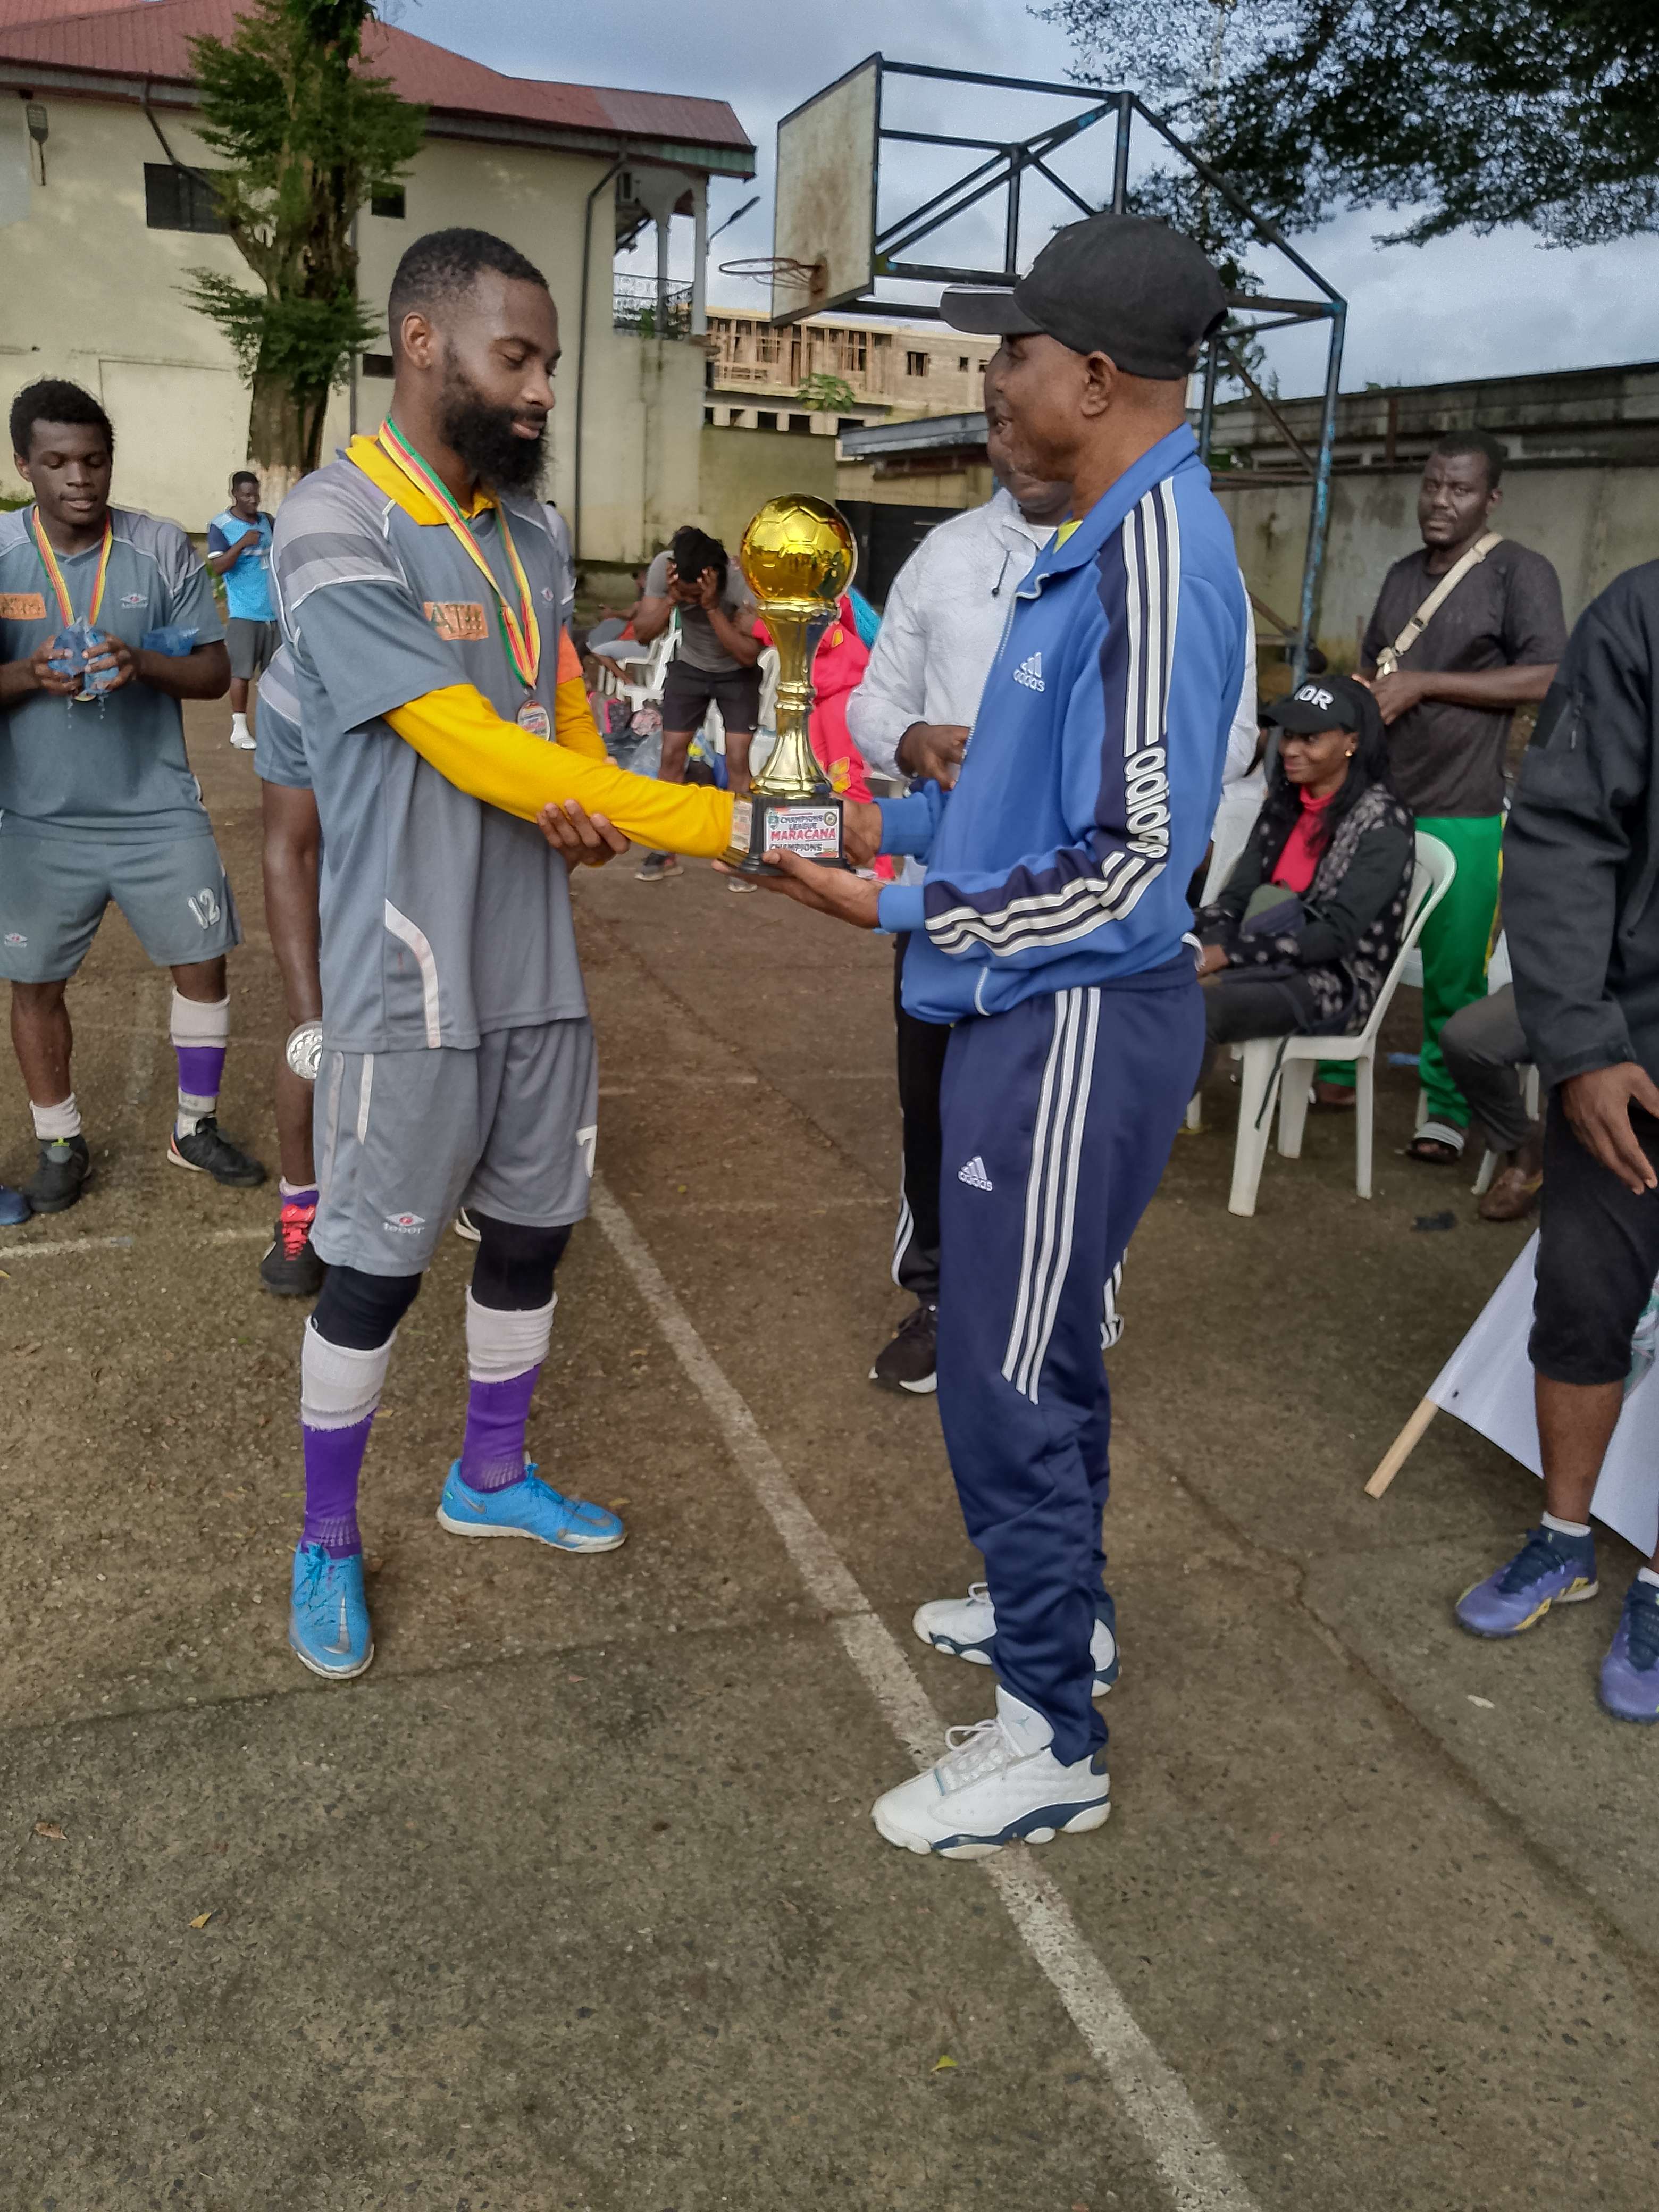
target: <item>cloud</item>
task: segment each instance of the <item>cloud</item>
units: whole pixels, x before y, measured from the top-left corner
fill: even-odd
[[[726,98],[758,149],[755,184],[718,183],[710,198],[714,222],[758,190],[762,204],[720,236],[717,262],[771,251],[772,150],[777,118],[873,52],[999,75],[1063,82],[1073,58],[1065,35],[1007,0],[907,0],[898,34],[890,0],[837,0],[835,7],[792,9],[785,29],[747,0],[696,0],[696,4],[551,8],[543,0],[404,0],[401,27],[508,73]],[[1343,387],[1539,371],[1659,356],[1659,238],[1630,240],[1600,247],[1545,252],[1523,231],[1442,240],[1426,247],[1376,248],[1371,237],[1401,219],[1388,211],[1346,215],[1297,245],[1350,303]],[[905,93],[924,127],[1018,136],[1047,104],[1028,97],[914,84]],[[1286,392],[1315,390],[1323,380],[1323,343],[1310,331],[1270,338],[1269,357]],[[998,259],[998,219],[988,210],[918,251],[929,258]],[[1105,197],[1110,125],[1076,141],[1066,173],[1092,202]],[[889,148],[883,155],[884,183],[917,192],[938,177],[939,156],[925,149]],[[1037,187],[1029,194],[1021,253],[1028,262],[1065,204]],[[711,274],[711,298],[759,305],[762,288]],[[690,226],[676,224],[676,274],[689,274]],[[1274,290],[1285,289],[1282,262],[1271,278]]]

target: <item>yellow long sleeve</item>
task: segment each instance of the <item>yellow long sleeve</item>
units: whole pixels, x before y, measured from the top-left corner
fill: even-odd
[[[449,782],[486,803],[530,821],[549,803],[574,799],[590,813],[602,813],[629,838],[656,848],[710,858],[721,854],[730,843],[732,802],[730,794],[706,787],[667,784],[623,771],[584,744],[580,750],[565,743],[562,696],[560,741],[550,744],[504,720],[471,684],[455,684],[430,692],[387,714],[388,724]]]
[[[604,763],[608,757],[601,734],[598,729],[584,683],[579,673],[573,680],[560,680],[555,690],[554,743],[587,757]]]

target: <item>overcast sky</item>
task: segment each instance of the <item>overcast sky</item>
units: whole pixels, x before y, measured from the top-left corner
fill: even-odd
[[[759,174],[750,186],[720,180],[710,193],[714,223],[758,191],[761,204],[715,243],[714,262],[771,250],[771,152],[777,118],[869,54],[1044,80],[1065,80],[1072,54],[1064,35],[1010,0],[850,0],[781,13],[744,0],[592,1],[581,8],[567,0],[402,0],[391,12],[404,28],[511,74],[722,97],[729,100],[758,149]],[[1659,359],[1659,239],[1645,238],[1578,252],[1541,251],[1523,232],[1449,240],[1425,248],[1376,248],[1372,234],[1398,223],[1386,210],[1344,217],[1297,244],[1351,304],[1344,388],[1374,381],[1413,381]],[[1023,134],[1055,104],[1002,97],[996,124],[988,99],[952,94],[948,107],[915,86],[908,126],[958,128],[982,137]],[[1268,341],[1284,392],[1311,390],[1322,376],[1322,350],[1310,332]],[[1109,130],[1076,141],[1061,166],[1091,202],[1103,197],[1110,156]],[[883,159],[884,184],[920,198],[937,155],[890,146]],[[975,262],[993,234],[965,224],[946,251],[937,240],[917,251],[926,258]],[[1021,258],[1027,263],[1062,207],[1030,198]],[[761,305],[763,291],[711,271],[710,299]],[[1284,264],[1261,264],[1275,291],[1290,281]],[[689,255],[690,224],[677,224],[677,263]]]

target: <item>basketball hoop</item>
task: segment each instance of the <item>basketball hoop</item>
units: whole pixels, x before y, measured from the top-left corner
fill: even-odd
[[[822,284],[825,272],[823,262],[809,263],[788,256],[766,256],[738,258],[718,264],[722,275],[756,281],[777,288],[798,289],[810,292]]]

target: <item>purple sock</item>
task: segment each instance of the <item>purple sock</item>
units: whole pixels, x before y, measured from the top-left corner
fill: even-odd
[[[374,1418],[373,1413],[349,1427],[325,1429],[301,1423],[305,1467],[305,1507],[301,1540],[304,1546],[320,1544],[332,1559],[362,1552],[356,1511],[359,1476]]]
[[[182,1098],[217,1100],[228,1047],[175,1043],[174,1048],[178,1068],[178,1089]]]
[[[471,1381],[460,1470],[462,1480],[471,1488],[481,1492],[500,1490],[523,1479],[526,1431],[530,1404],[539,1370],[539,1364],[503,1382]]]

